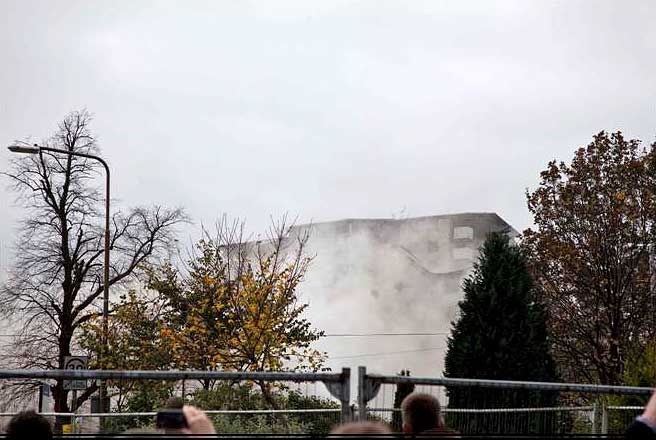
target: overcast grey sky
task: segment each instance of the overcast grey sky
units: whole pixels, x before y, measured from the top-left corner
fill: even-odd
[[[620,130],[649,142],[653,140],[656,96],[656,3],[649,1],[319,1],[48,1],[0,0],[0,144],[31,135],[36,141],[49,135],[68,111],[85,107],[95,115],[93,128],[113,172],[113,194],[122,205],[153,203],[185,206],[195,222],[211,222],[222,212],[246,218],[252,230],[262,230],[270,214],[297,213],[301,222],[357,217],[390,217],[405,207],[408,216],[474,211],[495,211],[519,230],[531,224],[524,200],[524,188],[535,185],[540,171],[551,158],[570,159],[575,148],[588,142],[597,130]],[[4,261],[13,235],[11,229],[17,210],[11,207],[11,196],[3,187],[0,233]],[[8,154],[0,149],[0,168],[6,169]]]

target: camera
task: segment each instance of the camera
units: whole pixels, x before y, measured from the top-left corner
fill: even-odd
[[[186,419],[182,409],[162,409],[157,412],[156,427],[160,429],[179,429],[188,427]]]

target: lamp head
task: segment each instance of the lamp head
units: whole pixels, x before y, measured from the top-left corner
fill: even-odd
[[[31,154],[38,154],[40,150],[40,148],[35,144],[34,146],[20,145],[13,145],[8,147],[8,149],[12,152],[16,153]]]

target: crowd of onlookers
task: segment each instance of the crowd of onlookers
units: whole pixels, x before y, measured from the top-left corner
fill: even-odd
[[[402,424],[402,435],[406,437],[458,437],[458,433],[445,427],[439,402],[437,398],[429,394],[419,393],[412,393],[405,398],[401,404]],[[192,406],[183,405],[182,399],[174,399],[167,402],[166,408],[158,413],[156,430],[131,431],[132,434],[197,435],[208,435],[217,434],[211,419],[201,410]],[[47,419],[33,411],[24,411],[13,417],[7,428],[7,439],[53,439],[52,427]],[[637,439],[656,440],[656,391],[650,399],[643,412],[628,428],[625,435],[626,439]],[[333,428],[328,435],[343,436],[388,436],[393,434],[391,428],[383,422],[367,421],[358,421],[339,425]]]

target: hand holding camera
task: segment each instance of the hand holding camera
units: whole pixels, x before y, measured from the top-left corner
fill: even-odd
[[[177,431],[186,434],[216,434],[215,429],[209,417],[202,411],[192,406],[185,406],[181,409],[163,409],[157,412],[157,428],[169,431]]]

